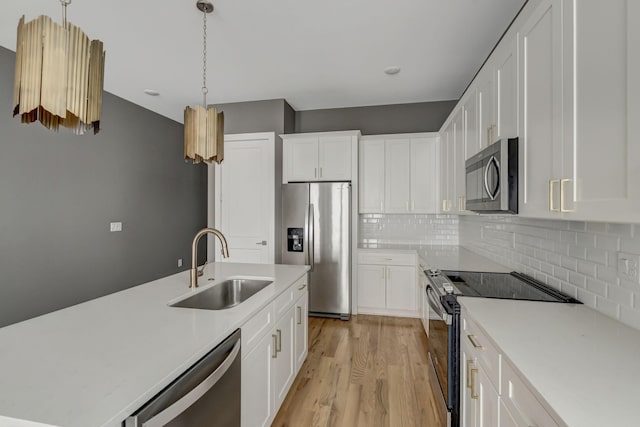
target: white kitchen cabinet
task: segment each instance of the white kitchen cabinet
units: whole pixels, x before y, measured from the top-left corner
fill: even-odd
[[[518,52],[517,35],[508,35],[496,49],[492,57],[493,73],[495,81],[493,100],[492,105],[494,113],[494,117],[493,121],[488,120],[487,124],[494,128],[490,131],[493,141],[487,141],[490,144],[498,140],[508,138],[513,138],[518,135],[517,120],[517,113],[518,109],[517,100],[517,70]],[[481,127],[481,132],[488,129],[486,127]]]
[[[390,213],[408,213],[410,210],[410,194],[411,177],[409,165],[411,152],[411,141],[408,139],[389,139],[385,141],[385,212]]]
[[[410,163],[410,199],[411,203],[410,208],[410,213],[436,213],[438,210],[438,200],[439,178],[438,137],[432,137],[428,138],[411,138]]]
[[[295,331],[294,325],[295,321],[295,311],[292,305],[276,324],[274,334],[276,347],[275,352],[276,356],[273,367],[274,375],[273,379],[275,391],[274,399],[277,407],[283,402],[294,379],[296,374],[295,369],[296,366],[294,341]]]
[[[359,212],[364,213],[384,213],[385,181],[385,141],[382,139],[365,140],[364,136],[359,144],[359,172],[360,176],[359,181]]]
[[[445,126],[441,133],[440,166],[440,186],[441,204],[439,207],[441,213],[449,213],[452,211],[454,195],[455,177],[454,151],[453,147],[454,141],[453,121],[449,121]]]
[[[478,99],[478,127],[479,137],[478,150],[482,150],[492,144],[495,140],[492,134],[495,128],[495,94],[496,90],[495,79],[493,64],[490,59],[479,73],[476,79],[477,83]]]
[[[450,166],[454,175],[453,184],[453,192],[452,211],[459,214],[466,212],[465,204],[466,196],[466,170],[465,163],[467,156],[467,148],[465,139],[464,120],[464,108],[460,108],[458,112],[453,117],[453,153],[452,160],[453,164]]]
[[[243,355],[241,374],[241,426],[246,427],[262,427],[269,426],[274,415],[273,386],[272,359],[275,349],[275,339],[271,334],[267,334],[251,349]]]
[[[395,266],[391,265],[386,267],[387,271],[386,294],[386,308],[390,310],[399,310],[415,312],[417,304],[416,293],[416,279],[415,266]]]
[[[385,310],[386,305],[386,265],[376,265],[358,264],[358,302],[359,312],[363,309]]]
[[[461,159],[463,166],[466,159],[478,153],[479,150],[480,132],[478,120],[479,119],[478,94],[476,87],[472,87],[468,89],[463,102],[463,117],[462,134],[461,136],[465,146],[465,152],[464,159]]]
[[[359,151],[360,195],[359,213],[435,213],[439,210],[437,205],[439,184],[438,161],[438,150],[439,138],[438,134],[401,134],[397,135],[388,135],[366,136],[361,138]]]
[[[519,91],[520,97],[519,115],[521,146],[520,150],[522,171],[519,181],[521,198],[519,214],[525,216],[544,218],[552,217],[561,211],[560,190],[564,183],[560,180],[563,175],[563,128],[562,91],[563,87],[562,38],[563,34],[562,9],[563,0],[542,0],[524,23],[520,31],[521,70]]]
[[[299,297],[299,298],[295,305],[295,340],[294,338],[295,346],[295,372],[298,373],[307,356],[308,352],[308,292],[305,291],[303,295]]]
[[[287,394],[308,353],[308,305],[307,276],[305,275],[279,296],[274,301],[251,318],[241,327],[242,331],[241,418],[241,426],[246,427],[269,426]]]
[[[500,408],[499,412],[500,414],[499,427],[519,427],[517,422],[505,405],[504,401],[500,400]]]
[[[358,250],[358,313],[367,314],[413,317],[419,317],[418,305],[417,258],[416,252],[408,251]]]
[[[566,97],[565,102],[575,101],[575,135],[570,134],[571,128],[565,130],[575,148],[575,169],[573,177],[568,173],[563,174],[565,199],[573,198],[575,205],[567,207],[573,211],[564,215],[567,219],[639,223],[640,219],[640,170],[637,163],[640,158],[640,33],[640,3],[632,0],[613,0],[605,2],[594,0],[583,0],[575,2],[575,53],[566,52],[564,56],[566,62],[575,57],[575,93],[573,97]]]
[[[352,159],[356,152],[359,132],[350,131],[346,132],[333,132],[306,134],[293,134],[281,135],[283,142],[283,183],[294,182],[335,181],[352,181],[352,174],[358,172],[353,170]]]

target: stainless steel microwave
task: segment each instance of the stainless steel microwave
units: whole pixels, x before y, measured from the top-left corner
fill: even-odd
[[[466,209],[480,213],[501,213],[518,214],[518,137],[509,139],[502,139],[498,141],[466,160]]]

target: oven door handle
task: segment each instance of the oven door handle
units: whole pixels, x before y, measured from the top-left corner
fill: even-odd
[[[432,308],[438,316],[449,326],[452,322],[452,316],[447,313],[443,308],[435,292],[430,285],[427,285],[426,291],[429,303],[430,308]]]

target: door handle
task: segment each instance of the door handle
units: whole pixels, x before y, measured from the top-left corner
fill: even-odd
[[[320,169],[319,176],[321,179],[323,175],[323,168],[321,167],[320,166],[319,171]]]
[[[276,334],[272,334],[273,344],[272,348],[273,346],[272,358],[277,358],[277,352],[278,354],[277,345],[277,336]]]
[[[493,155],[488,162],[484,174],[484,186],[488,196],[492,201],[495,200],[500,192],[500,183],[499,179],[500,175],[499,170],[500,172],[500,166],[498,161]],[[493,193],[489,187],[488,178],[489,171],[492,164],[497,169],[498,173],[496,176],[498,180],[497,190]]]
[[[315,265],[314,240],[315,229],[314,224],[314,205],[310,203],[309,207],[308,218],[309,216],[308,233],[309,233],[308,240],[308,255],[309,259],[310,271],[313,272]]]
[[[564,184],[569,183],[567,182],[572,182],[572,179],[561,179],[560,182],[560,212],[566,213],[569,212],[574,212],[574,210],[566,209],[565,206],[565,197]]]
[[[300,325],[302,324],[302,307],[298,306],[297,307],[297,312],[298,316],[297,324]]]
[[[477,340],[474,335],[467,335],[467,336],[469,340],[475,348],[479,349],[483,349],[483,347]]]
[[[471,371],[471,398],[475,400],[479,397],[475,389],[476,383],[476,377],[478,373],[478,369],[476,368],[472,368]]]
[[[298,286],[298,290],[302,290],[307,286],[306,284],[302,284],[299,288]]]
[[[556,184],[560,184],[561,188],[561,181],[552,179],[550,180],[549,181],[549,210],[552,212],[560,212],[560,209],[554,207],[554,185]]]
[[[260,242],[255,243],[257,244],[255,245],[267,246],[267,242],[268,241],[264,240]]]
[[[281,348],[282,340],[282,331],[279,329],[277,329],[276,332],[277,337],[276,346],[276,353],[281,352],[282,346]]]

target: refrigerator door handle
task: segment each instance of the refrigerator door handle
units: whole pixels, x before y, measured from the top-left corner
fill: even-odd
[[[309,261],[310,269],[312,273],[314,270],[315,265],[314,240],[315,229],[314,212],[314,205],[309,203],[308,222],[308,228],[307,226],[308,234],[308,240],[307,238],[308,245],[308,249],[307,253]]]

